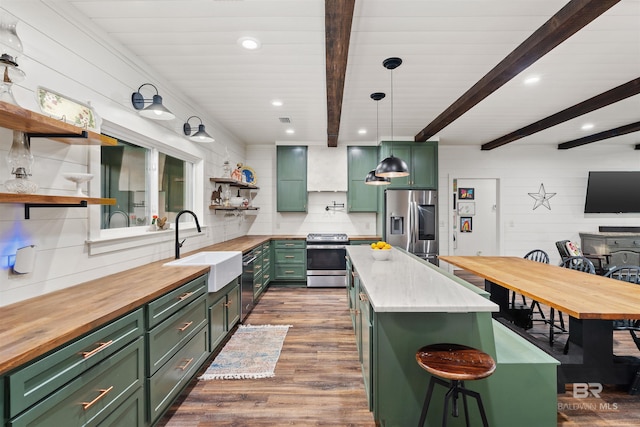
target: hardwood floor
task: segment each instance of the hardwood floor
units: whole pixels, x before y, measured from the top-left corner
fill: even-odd
[[[246,320],[244,324],[289,324],[294,326],[288,331],[273,378],[250,380],[233,380],[193,381],[183,399],[175,404],[158,425],[167,427],[242,426],[351,426],[355,427],[376,426],[368,409],[352,325],[347,306],[345,289],[272,287],[264,294],[259,303]]]
[[[200,381],[194,380],[158,425],[164,427],[247,426],[375,426],[372,414],[368,411],[354,337],[344,289],[302,288],[275,288],[268,289],[245,323],[253,324],[291,324],[273,378],[254,380]],[[574,398],[570,384],[565,395],[558,395],[558,427],[612,427],[640,425],[640,395],[632,396],[623,390],[605,386],[599,398]],[[616,354],[638,355],[638,351],[626,332],[616,333]],[[561,349],[565,338],[562,334],[557,345]],[[473,284],[475,279],[464,277]]]

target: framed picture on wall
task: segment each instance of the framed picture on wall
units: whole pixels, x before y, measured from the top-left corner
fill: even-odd
[[[462,217],[461,215],[460,220],[460,232],[472,232],[472,217]]]
[[[475,192],[474,193],[474,188],[459,188],[458,191],[458,199],[461,200],[473,200]]]
[[[475,215],[475,202],[461,201],[462,202],[458,202],[458,212],[461,216],[463,215],[467,215],[471,216]]]

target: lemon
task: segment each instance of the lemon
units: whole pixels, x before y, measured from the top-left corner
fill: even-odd
[[[391,249],[391,245],[390,245],[387,243],[382,249],[388,250]]]
[[[382,241],[378,241],[376,244],[379,249],[383,248],[386,244],[386,242]]]
[[[376,243],[371,243],[370,247],[373,249],[376,249],[377,247]]]

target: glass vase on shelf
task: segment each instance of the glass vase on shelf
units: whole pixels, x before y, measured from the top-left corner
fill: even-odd
[[[14,105],[18,105],[12,93],[12,85],[25,79],[25,74],[22,70],[18,68],[18,58],[23,52],[23,46],[21,41],[17,34],[16,28],[18,20],[15,17],[6,13],[0,14],[0,70],[2,77],[0,80],[0,101],[6,102]]]
[[[29,179],[34,161],[34,158],[30,151],[29,140],[26,134],[20,131],[13,131],[13,140],[12,145],[7,156],[7,162],[12,174],[16,177],[7,181],[5,183],[5,188],[9,193],[34,194],[38,189],[37,184]]]

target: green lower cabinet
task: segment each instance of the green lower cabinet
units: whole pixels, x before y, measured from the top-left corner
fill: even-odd
[[[208,348],[207,329],[204,325],[196,333],[188,342],[151,377],[147,381],[148,403],[148,420],[153,424],[164,412],[196,373],[200,367],[206,360],[209,354]]]
[[[142,389],[144,381],[144,369],[145,361],[144,338],[140,337],[133,342],[108,358],[90,369],[45,399],[9,421],[8,425],[12,427],[30,427],[41,426],[45,427],[60,426],[68,427],[79,426],[92,426],[99,425],[135,393]],[[136,414],[138,420],[141,414]],[[138,411],[143,408],[138,406]]]
[[[139,388],[138,391],[131,396],[106,418],[96,426],[99,427],[141,427],[145,426],[144,410],[145,404],[144,392],[143,388]]]
[[[273,280],[281,282],[301,283],[306,282],[306,240],[275,240],[273,243],[273,257],[274,261],[273,272]]]
[[[225,338],[234,326],[239,322],[241,313],[241,289],[237,278],[235,279],[219,291],[214,293],[209,293],[208,299],[209,333],[209,341],[208,346],[210,352],[213,352]]]

